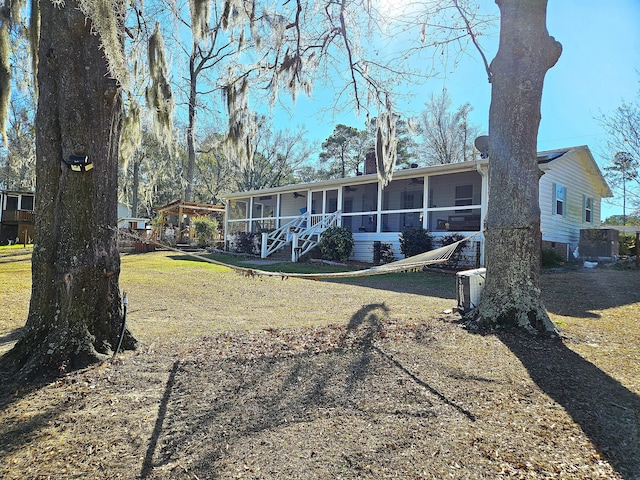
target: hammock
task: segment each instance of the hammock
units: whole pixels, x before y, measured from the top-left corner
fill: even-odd
[[[267,271],[253,268],[241,267],[214,260],[210,258],[191,252],[180,250],[152,240],[146,240],[134,234],[127,232],[118,232],[142,242],[149,243],[210,263],[231,269],[245,276],[259,276],[287,278],[304,278],[316,280],[320,279],[351,278],[401,272],[416,271],[420,270],[425,266],[446,263],[460,245],[476,236],[482,232],[477,232],[461,240],[427,252],[386,264],[359,270],[342,272],[322,273],[291,273]]]

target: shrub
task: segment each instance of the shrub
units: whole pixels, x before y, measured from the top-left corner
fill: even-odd
[[[449,260],[449,265],[455,268],[459,266],[460,263],[463,259],[463,252],[462,245],[458,245],[455,251],[451,256]],[[466,237],[459,233],[452,233],[441,238],[442,246],[447,246],[462,240]]]
[[[346,227],[335,226],[329,228],[322,233],[319,244],[323,259],[345,262],[351,254],[354,246],[353,233]]]
[[[219,228],[218,221],[209,217],[198,217],[193,219],[193,223],[195,230],[195,235],[198,245],[202,247],[214,245]]]
[[[258,234],[250,232],[239,232],[235,234],[235,253],[254,254],[258,254]]]
[[[635,255],[636,250],[635,239],[635,235],[623,233],[621,232],[618,237],[619,247],[619,256],[630,256]]]
[[[399,237],[400,243],[400,248],[401,252],[405,257],[409,257],[428,251],[432,249],[433,240],[431,234],[422,227],[417,228],[411,227],[404,227]]]
[[[542,251],[541,262],[543,267],[555,267],[560,265],[564,263],[563,257],[553,249],[543,249]]]
[[[378,241],[375,240],[373,248],[373,259],[374,265],[381,265],[389,263],[395,261],[395,256],[392,244]]]
[[[380,264],[384,264],[391,263],[395,261],[395,256],[392,243],[383,243],[382,242],[380,246]]]

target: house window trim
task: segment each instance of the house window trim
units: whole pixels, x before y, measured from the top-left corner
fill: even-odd
[[[552,186],[552,214],[562,217],[566,217],[567,213],[567,187],[561,184],[553,183]],[[562,192],[562,196],[558,198],[559,188],[561,189],[560,192]],[[558,213],[559,209],[558,208],[559,202],[562,208],[560,213]]]
[[[585,223],[594,224],[594,213],[595,199],[587,195],[583,195],[583,222]]]

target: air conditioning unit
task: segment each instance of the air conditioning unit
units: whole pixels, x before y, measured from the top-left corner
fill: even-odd
[[[458,272],[456,276],[457,296],[457,311],[464,315],[479,305],[482,292],[485,284],[486,276],[486,268],[480,268],[476,269]]]

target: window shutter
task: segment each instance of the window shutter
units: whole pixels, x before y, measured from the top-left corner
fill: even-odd
[[[587,219],[586,217],[587,201],[587,196],[583,194],[582,211],[582,219],[583,223],[586,223]]]
[[[552,183],[552,200],[551,204],[552,210],[551,214],[555,214],[557,213],[556,206],[556,191],[557,187],[556,183]]]

